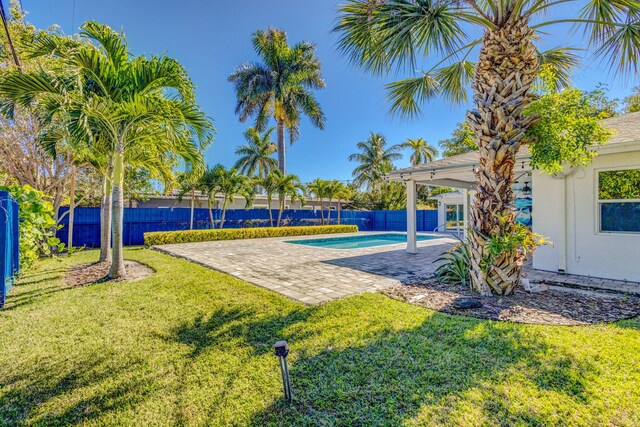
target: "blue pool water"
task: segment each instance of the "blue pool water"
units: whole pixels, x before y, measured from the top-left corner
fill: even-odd
[[[407,238],[406,233],[387,233],[385,234],[374,234],[351,236],[336,237],[313,239],[286,241],[288,243],[319,247],[338,249],[349,249],[362,248],[402,243],[405,243]],[[417,235],[417,240],[421,241],[437,239],[438,236]]]

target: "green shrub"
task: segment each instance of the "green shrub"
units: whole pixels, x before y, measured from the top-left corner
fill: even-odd
[[[451,249],[446,251],[442,256],[433,262],[445,261],[435,270],[435,277],[442,282],[456,285],[471,286],[470,272],[471,256],[468,244],[464,242],[460,242]]]
[[[150,232],[144,234],[144,242],[146,246],[178,243],[182,243],[223,240],[294,236],[326,234],[358,232],[358,227],[355,225],[331,225],[329,226],[308,226],[252,228],[226,229],[202,230],[195,230],[160,232]]]
[[[20,262],[22,270],[29,267],[41,256],[48,256],[52,254],[52,249],[63,250],[65,245],[54,235],[58,227],[54,218],[54,209],[52,204],[48,201],[49,197],[28,185],[12,185],[8,186],[0,186],[0,190],[8,191],[11,196],[19,203],[19,228]]]

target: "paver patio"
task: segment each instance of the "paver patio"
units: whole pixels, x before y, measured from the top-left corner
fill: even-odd
[[[418,242],[418,254],[413,255],[405,253],[405,243],[355,249],[331,249],[286,243],[289,240],[315,239],[325,237],[350,236],[354,234],[334,234],[323,236],[304,236],[190,243],[162,245],[155,248],[166,253],[187,259],[207,267],[227,273],[249,282],[272,290],[291,298],[311,305],[366,292],[372,292],[398,284],[411,277],[429,277],[437,267],[432,262],[456,240],[446,236],[437,239]]]
[[[259,286],[269,289],[306,304],[313,305],[365,292],[374,292],[408,281],[416,283],[417,279],[430,277],[438,266],[433,262],[457,240],[442,234],[438,239],[418,241],[418,254],[406,254],[404,243],[356,249],[335,249],[292,244],[286,241],[328,237],[349,236],[354,234],[321,235],[203,242],[162,245],[153,247],[161,251],[231,275]],[[527,267],[526,271],[531,281],[553,285],[583,286],[593,289],[611,289],[624,292],[640,293],[640,284],[537,271]]]

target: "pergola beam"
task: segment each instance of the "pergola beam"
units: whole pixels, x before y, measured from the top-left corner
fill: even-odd
[[[416,180],[417,183],[421,185],[427,185],[443,187],[448,187],[471,190],[476,188],[476,183],[467,181],[460,180],[449,178],[441,178],[443,179],[423,180]]]

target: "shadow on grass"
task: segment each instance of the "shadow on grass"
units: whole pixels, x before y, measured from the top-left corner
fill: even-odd
[[[428,421],[449,425],[456,424],[456,420],[448,418],[451,404],[468,390],[507,381],[507,373],[513,370],[525,369],[535,373],[534,382],[540,389],[551,390],[581,401],[585,401],[583,376],[575,371],[575,363],[563,355],[559,363],[548,366],[537,362],[538,355],[547,351],[547,347],[534,339],[522,335],[516,327],[499,327],[489,322],[455,319],[435,313],[430,319],[417,328],[398,333],[386,331],[364,346],[332,350],[326,349],[316,354],[301,357],[290,364],[294,401],[290,406],[279,400],[254,418],[252,425],[332,425],[336,423],[347,425],[399,425],[418,416],[424,407],[438,408]],[[492,421],[506,426],[523,421],[518,413],[513,413],[507,397],[499,401],[503,405],[498,412],[490,406],[485,409],[484,416]],[[545,419],[534,420],[535,416],[529,413],[530,421],[544,425]],[[296,342],[290,343],[295,350]]]
[[[394,315],[378,318],[356,300],[323,307],[295,308],[281,314],[266,313],[255,307],[224,307],[206,316],[199,315],[169,331],[164,340],[189,346],[184,365],[206,361],[210,348],[224,346],[248,346],[253,357],[272,353],[275,340],[286,339],[292,348],[290,363],[294,402],[289,405],[278,399],[252,416],[249,425],[400,425],[418,417],[427,424],[456,425],[467,392],[490,389],[476,406],[486,424],[512,425],[527,424],[545,425],[554,423],[521,401],[512,404],[499,390],[499,385],[520,381],[525,377],[528,392],[553,392],[580,403],[588,402],[585,384],[594,368],[542,342],[535,333],[520,326],[452,316],[436,313],[428,316],[418,315],[418,320],[408,326],[394,322]],[[92,421],[97,424],[138,406],[159,393],[166,393],[166,401],[180,417],[184,408],[208,413],[207,407],[193,406],[212,403],[173,399],[176,385],[179,395],[190,396],[181,381],[166,388],[155,384],[163,372],[162,367],[118,353],[55,364],[42,363],[20,373],[0,376],[0,390],[9,390],[0,399],[0,425],[36,424],[41,425],[66,425]],[[224,387],[232,388],[236,378],[233,369],[243,370],[242,365],[219,366],[226,371],[215,374],[225,379]],[[273,356],[272,390],[280,387],[276,361]],[[401,313],[416,309],[393,303],[382,307]]]
[[[13,375],[4,375],[0,380],[0,389],[5,388],[10,390],[4,394],[0,394],[0,425],[19,425],[27,422],[39,425],[70,425],[99,418],[110,412],[133,406],[145,400],[150,392],[155,379],[153,374],[142,375],[140,368],[143,361],[130,361],[123,363],[116,358],[103,356],[77,362],[62,373],[50,366],[41,365],[37,370],[30,369],[28,373]],[[78,398],[73,395],[81,390],[89,391]],[[38,407],[47,403],[50,410],[43,411]],[[58,406],[48,404],[59,400]],[[69,404],[70,398],[73,403]]]
[[[286,339],[292,350],[290,364],[294,401],[290,406],[279,399],[265,410],[255,415],[250,424],[254,426],[281,425],[399,425],[419,415],[423,408],[437,408],[429,420],[444,424],[456,424],[447,408],[464,393],[471,390],[506,383],[514,372],[525,372],[533,387],[541,391],[553,391],[581,403],[589,401],[585,392],[586,372],[591,368],[535,339],[535,334],[522,334],[522,326],[451,316],[435,313],[418,327],[397,331],[383,328],[356,345],[341,347],[340,342],[328,339],[335,344],[317,348],[316,343],[323,340],[323,314],[318,315],[322,308],[312,307],[296,310],[284,316],[271,316],[256,320],[251,311],[219,310],[207,319],[199,318],[178,328],[169,339],[191,346],[193,358],[211,346],[239,340],[251,346],[256,356],[272,351],[275,340]],[[543,424],[549,420],[530,411],[523,415],[504,398],[498,400],[487,397],[483,416],[493,422],[509,425],[523,421]],[[551,363],[541,361],[540,356],[550,352],[554,355]],[[274,376],[277,371],[274,356]]]
[[[23,272],[19,275],[19,280],[14,283],[14,286],[25,286],[33,283],[26,279],[32,279],[36,277],[45,276],[50,276],[56,273],[62,273],[68,271],[68,267],[62,267],[64,268],[52,269],[33,273],[29,272],[28,274]],[[49,278],[45,280],[51,280]]]
[[[13,295],[9,294],[6,305],[1,310],[5,312],[14,310],[24,306],[30,305],[61,291],[72,289],[72,287],[66,286],[48,286],[50,287],[41,288],[19,293],[20,294]]]
[[[268,316],[256,321],[257,314],[251,309],[241,309],[237,308],[219,309],[207,317],[200,315],[192,321],[182,324],[173,330],[170,335],[160,337],[167,341],[185,344],[191,347],[190,357],[195,357],[212,346],[239,339],[253,348],[254,355],[262,355],[273,351],[273,345],[276,340],[283,339],[291,340],[293,339],[302,340],[306,337],[299,334],[284,333],[285,329],[292,325],[304,322],[312,315],[316,308],[310,307],[291,311],[284,316]]]
[[[65,291],[104,283],[99,281],[90,283],[77,285],[60,284],[38,287],[35,288],[28,291],[24,290],[20,290],[14,293],[10,292],[7,297],[6,304],[1,310],[5,312],[14,310],[19,308],[37,303],[57,293]]]

